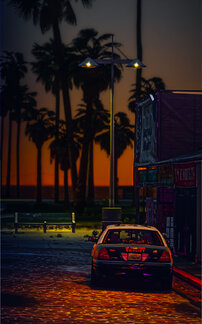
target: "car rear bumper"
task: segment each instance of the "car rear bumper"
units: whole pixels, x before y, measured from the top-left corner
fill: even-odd
[[[98,274],[106,276],[113,276],[113,277],[117,276],[137,278],[137,277],[154,278],[158,279],[159,278],[171,278],[172,276],[172,265],[169,263],[145,263],[119,262],[107,261],[93,260],[93,268],[96,272]]]

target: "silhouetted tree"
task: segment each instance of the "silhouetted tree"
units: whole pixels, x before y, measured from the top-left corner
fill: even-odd
[[[42,160],[42,147],[45,142],[54,136],[55,126],[54,124],[55,114],[54,112],[49,110],[46,108],[41,108],[38,110],[33,110],[33,119],[27,122],[25,133],[32,142],[36,145],[37,151],[37,202],[40,203],[42,198],[41,194],[42,184],[41,178]]]
[[[137,95],[137,85],[135,84],[132,85],[134,88],[129,91],[133,94],[129,97],[129,103],[128,107],[130,111],[135,112],[135,107],[137,103],[139,100],[143,100],[145,99],[151,94],[155,97],[157,91],[161,90],[165,90],[165,85],[162,79],[158,77],[154,77],[149,79],[141,78],[141,82],[139,92],[139,98]]]
[[[86,106],[86,111],[85,124],[83,127],[83,137],[81,158],[79,172],[79,177],[77,189],[77,211],[81,213],[85,204],[85,198],[87,174],[87,169],[92,130],[91,116],[92,116],[95,103],[99,98],[100,93],[110,87],[111,73],[110,65],[104,65],[94,69],[87,69],[77,68],[77,69],[74,75],[74,82],[76,86],[81,88],[83,92],[83,100]],[[72,41],[73,45],[73,51],[77,58],[77,66],[87,57],[99,59],[111,58],[111,52],[108,48],[110,44],[106,42],[111,38],[111,34],[104,34],[99,36],[97,31],[93,29],[84,29],[79,32],[78,36]],[[119,81],[121,77],[121,71],[120,67],[115,66],[114,73],[114,80]],[[120,56],[114,53],[114,58],[118,58]]]
[[[55,97],[55,112],[56,116],[55,121],[55,139],[57,143],[59,130],[60,106],[60,94],[61,84],[59,74],[59,70],[60,68],[57,63],[57,60],[54,41],[50,40],[50,42],[46,43],[42,46],[36,43],[33,45],[32,53],[36,59],[36,61],[32,63],[32,68],[33,72],[37,74],[37,81],[41,81],[45,88],[47,92],[51,91]],[[59,161],[56,153],[55,158],[55,173],[54,180],[55,188],[54,193],[55,201],[57,202],[59,198]]]
[[[17,180],[16,178],[17,194],[17,198],[21,197],[20,196],[20,144],[21,126],[21,122],[26,119],[27,111],[28,111],[36,106],[36,99],[35,101],[36,92],[28,92],[29,88],[25,85],[21,86],[19,86],[17,94],[15,109],[13,115],[14,120],[17,122],[17,127],[16,148],[16,174]]]
[[[58,158],[58,162],[60,165],[61,170],[64,172],[64,201],[66,208],[69,204],[68,181],[68,170],[70,167],[68,151],[68,144],[69,146],[66,127],[66,123],[64,121],[60,121],[59,124],[60,125],[57,140],[56,138],[51,142],[49,146],[50,150],[50,155],[51,161],[57,157]],[[80,147],[78,135],[74,134],[74,143],[75,147],[76,159],[78,159],[79,155]]]
[[[122,112],[119,112],[115,114],[115,146],[114,152],[115,182],[115,200],[117,203],[118,197],[117,191],[118,185],[118,160],[124,152],[127,147],[129,146],[133,147],[134,133],[134,125],[131,125],[129,120],[126,114]],[[101,135],[96,136],[95,141],[100,144],[101,148],[101,149],[105,150],[108,156],[110,155],[110,129],[108,128],[109,129],[105,131],[100,134]]]
[[[92,110],[90,117],[91,130],[89,142],[88,162],[87,165],[87,201],[91,203],[94,201],[94,162],[93,164],[94,158],[94,141],[97,135],[104,131],[104,130],[108,129],[109,123],[109,112],[105,109],[104,108],[100,100],[98,100],[94,102]],[[80,105],[80,109],[77,109],[77,113],[75,117],[76,119],[75,120],[77,127],[79,133],[83,139],[84,141],[84,134],[86,122],[87,117],[88,119],[86,105],[84,104],[85,105]]]
[[[9,3],[14,6],[25,19],[33,18],[34,25],[40,24],[41,31],[44,33],[52,29],[56,49],[57,65],[61,67],[60,70],[60,78],[63,95],[64,106],[67,125],[68,129],[69,145],[69,153],[71,170],[72,178],[72,184],[74,192],[76,188],[77,182],[77,177],[76,160],[74,150],[73,138],[71,105],[70,102],[69,90],[66,83],[66,76],[62,68],[65,60],[61,36],[60,29],[60,24],[63,20],[73,25],[77,24],[76,17],[72,5],[72,1],[68,0],[40,0],[36,1],[18,0],[9,0]],[[92,0],[82,0],[82,4],[87,7],[90,7],[92,3]]]
[[[24,77],[27,71],[26,63],[24,60],[23,54],[17,52],[13,52],[5,51],[1,57],[0,64],[1,62],[1,78],[4,84],[1,86],[2,100],[2,123],[7,111],[9,112],[9,131],[8,146],[7,169],[6,192],[6,196],[9,197],[10,195],[10,182],[11,160],[12,138],[12,122],[16,117],[17,125],[17,144],[16,155],[17,170],[16,174],[17,192],[19,198],[20,182],[20,156],[19,152],[20,148],[20,135],[21,117],[21,113],[23,106],[25,102],[31,94],[28,95],[27,90],[29,89],[25,86],[21,86],[20,82]],[[27,98],[25,99],[25,95],[27,95]]]

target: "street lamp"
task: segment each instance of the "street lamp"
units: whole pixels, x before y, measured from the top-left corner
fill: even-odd
[[[95,68],[99,66],[99,65],[103,65],[110,64],[111,66],[111,83],[110,106],[110,170],[109,203],[109,207],[114,207],[115,205],[115,189],[114,156],[114,147],[115,143],[114,138],[115,140],[114,131],[114,65],[117,64],[123,64],[127,66],[128,67],[134,67],[135,69],[139,69],[145,67],[145,66],[140,60],[136,59],[132,60],[128,59],[114,59],[114,37],[112,34],[112,52],[111,59],[98,59],[86,58],[83,62],[79,64],[80,67],[87,68]]]

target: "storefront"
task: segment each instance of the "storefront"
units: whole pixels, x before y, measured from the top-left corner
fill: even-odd
[[[155,226],[162,232],[166,232],[174,252],[177,254],[189,257],[195,260],[201,260],[201,186],[202,128],[201,122],[202,118],[201,103],[202,98],[201,92],[197,93],[185,92],[160,91],[155,96],[155,100],[147,99],[137,104],[136,111],[135,161],[134,166],[136,202],[136,216],[137,222],[144,223]]]
[[[199,182],[201,171],[201,165],[200,161],[177,163],[173,162],[168,164],[137,168],[138,175],[137,178],[139,190],[140,202],[140,218],[141,222],[158,228],[161,232],[166,233],[171,247],[176,254],[182,255],[193,259],[198,258],[200,259],[201,252],[201,248],[199,243],[201,234],[201,200],[200,196],[201,190],[201,185]]]
[[[194,162],[188,163],[174,164],[174,173],[175,195],[175,238],[176,236],[175,245],[175,249],[176,253],[186,256],[195,257],[196,251],[196,233],[197,211],[197,199],[196,176],[196,165]]]

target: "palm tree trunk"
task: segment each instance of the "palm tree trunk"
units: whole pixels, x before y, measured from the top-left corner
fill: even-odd
[[[1,154],[0,152],[1,156],[0,158],[1,164],[1,189],[3,185],[3,177],[2,179],[3,171],[3,151],[4,135],[4,118],[5,117],[1,116]]]
[[[118,160],[116,152],[115,151],[114,166],[115,182],[115,202],[117,205],[118,201]]]
[[[137,12],[136,29],[137,49],[137,57],[141,62],[142,60],[142,55],[143,57],[142,50],[142,45],[141,26],[141,14],[142,16],[141,0],[137,0]],[[135,164],[134,162],[133,175],[133,186],[135,189],[135,191],[133,197],[133,205],[136,205],[136,220],[138,224],[139,222],[139,190],[136,186],[136,175]],[[137,69],[136,74],[136,87],[137,95],[136,100],[138,101],[140,97],[141,91],[141,83],[142,73],[142,69]],[[134,149],[134,156],[135,158],[136,143],[134,138],[134,144],[135,142]]]
[[[12,134],[12,121],[11,112],[9,112],[9,134],[8,145],[8,149],[7,166],[7,174],[6,191],[6,197],[9,198],[10,196],[10,180],[11,164],[11,150]]]
[[[65,74],[63,70],[64,59],[64,55],[59,26],[58,20],[56,19],[53,25],[53,31],[54,39],[56,43],[57,55],[57,62],[59,67],[60,65],[61,69],[60,78],[62,86],[63,98],[65,114],[68,132],[69,141],[70,145],[69,146],[70,150],[69,155],[70,166],[71,170],[72,186],[74,198],[75,199],[76,190],[77,184],[77,173],[76,162],[76,158],[74,150],[73,139],[72,117],[71,106],[70,99],[69,90],[66,83],[67,83]]]
[[[82,213],[85,205],[86,184],[87,177],[88,157],[89,153],[90,137],[91,133],[90,130],[91,122],[90,115],[91,117],[92,104],[88,102],[87,106],[87,110],[85,124],[84,134],[82,150],[80,164],[79,173],[79,177],[76,195],[76,210],[79,215]]]
[[[42,146],[37,146],[37,203],[41,203],[42,198],[41,193],[42,195],[42,186],[41,177],[41,173],[42,167],[41,169],[42,153]]]
[[[141,27],[141,0],[137,0],[137,15],[136,30],[137,48],[137,57],[141,62],[142,60],[142,44]],[[142,69],[137,69],[136,72],[136,78],[137,96],[137,101],[140,97],[141,85]]]
[[[65,207],[68,207],[69,205],[69,198],[68,183],[68,169],[65,168],[64,171],[64,203]]]
[[[54,196],[55,202],[58,202],[59,198],[59,165],[58,152],[56,148],[55,163],[55,189]],[[56,92],[56,137],[55,135],[56,142],[57,144],[59,132],[59,118],[60,100],[60,96],[59,87],[57,87]]]
[[[17,123],[17,133],[16,150],[16,186],[17,198],[20,198],[20,134],[21,126],[21,122],[20,113],[19,116]]]
[[[94,148],[93,144],[93,140],[91,140],[89,148],[89,155],[88,172],[88,185],[87,198],[88,202],[92,203],[94,200],[94,172],[93,155]]]
[[[69,90],[66,86],[66,85],[63,79],[62,91],[63,89],[63,97],[65,112],[67,129],[68,133],[69,151],[69,159],[71,172],[72,186],[74,199],[75,201],[75,194],[77,186],[77,176],[76,159],[74,147],[73,136],[72,118],[71,107],[70,101]]]

